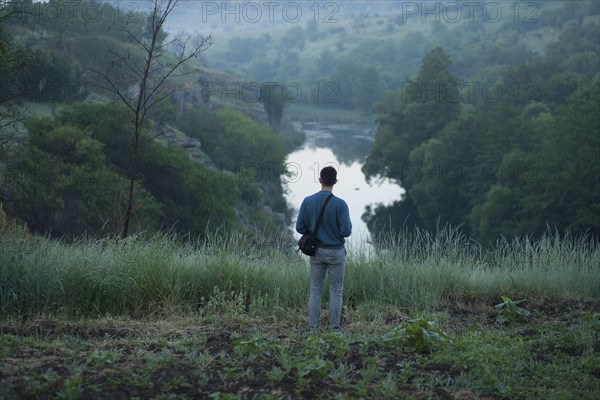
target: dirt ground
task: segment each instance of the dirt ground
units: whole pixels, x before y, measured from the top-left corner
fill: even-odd
[[[348,336],[337,341],[326,336],[316,347],[307,346],[307,334],[298,332],[286,333],[284,329],[272,338],[244,337],[247,327],[230,324],[207,326],[196,329],[162,330],[138,324],[123,326],[98,326],[92,323],[72,323],[44,319],[20,324],[8,323],[1,326],[0,375],[0,399],[45,399],[56,398],[111,399],[154,398],[243,399],[270,398],[295,399],[338,398],[462,399],[499,399],[503,397],[475,393],[464,389],[449,391],[442,385],[425,390],[416,383],[439,377],[456,382],[460,373],[451,362],[419,364],[419,356],[413,352],[391,350],[374,341]],[[570,323],[581,312],[600,313],[600,301],[528,304],[534,310],[533,321],[518,331],[520,336],[535,336],[550,322]],[[497,326],[493,309],[479,303],[462,302],[448,305],[445,328],[457,334],[466,327],[476,324],[493,329]],[[408,366],[413,366],[410,377],[397,382],[386,381],[387,376],[403,377]],[[394,326],[401,322],[398,318],[389,318],[384,324]],[[318,347],[322,352],[317,359],[311,352]],[[593,350],[600,353],[600,342],[596,342]],[[315,365],[305,362],[315,358]],[[600,366],[595,377],[600,379]]]

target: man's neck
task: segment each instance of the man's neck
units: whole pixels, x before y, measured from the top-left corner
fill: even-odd
[[[332,192],[333,190],[333,186],[326,186],[322,185],[321,190],[323,191],[327,191]]]

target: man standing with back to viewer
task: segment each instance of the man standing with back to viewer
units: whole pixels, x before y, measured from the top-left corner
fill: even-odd
[[[340,324],[342,309],[342,300],[346,253],[344,245],[346,237],[350,236],[352,227],[348,207],[345,201],[340,198],[333,196],[326,206],[321,224],[317,232],[317,239],[318,243],[315,255],[310,257],[310,292],[308,304],[308,320],[309,330],[318,330],[320,323],[321,299],[326,274],[329,273],[330,298],[329,309],[329,323],[334,332],[343,334]],[[337,182],[337,170],[329,165],[320,171],[320,177],[321,191],[305,198],[302,202],[296,224],[296,231],[301,234],[309,233],[315,227],[321,208],[328,196],[332,193],[333,187]]]

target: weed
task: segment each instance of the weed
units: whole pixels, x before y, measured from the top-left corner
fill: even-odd
[[[329,378],[334,382],[340,385],[345,386],[349,381],[349,374],[353,368],[348,366],[345,362],[341,362],[329,375]]]
[[[380,374],[380,370],[379,365],[370,365],[366,368],[362,369],[361,374],[362,372],[362,379],[365,385],[375,381],[379,376]]]
[[[119,358],[119,354],[115,351],[94,349],[88,356],[86,360],[87,363],[97,367],[114,365]]]
[[[234,395],[229,393],[217,392],[213,392],[209,397],[210,399],[217,400],[237,400],[240,398],[236,395]]]
[[[270,355],[273,347],[268,341],[262,338],[256,337],[250,337],[252,338],[237,339],[233,341],[234,351],[239,352],[243,354],[251,354],[257,356],[261,356]]]
[[[529,317],[532,314],[527,310],[518,306],[518,304],[522,303],[524,300],[513,301],[510,297],[502,296],[502,302],[494,306],[499,311],[495,321],[501,324],[513,323],[519,321],[526,321]]]
[[[308,336],[306,340],[306,347],[304,351],[306,357],[321,357],[327,354],[336,359],[342,359],[346,354],[348,350],[348,343],[345,337],[335,333],[336,332],[325,332],[327,333],[320,334],[314,333]]]
[[[379,389],[379,392],[382,398],[394,398],[395,395],[397,395],[397,385],[396,381],[397,381],[395,374],[390,371],[381,382]]]
[[[292,362],[292,358],[289,352],[285,349],[279,349],[276,353],[276,358],[282,368],[284,373],[287,374],[290,372],[293,366]]]
[[[272,382],[277,382],[281,381],[287,376],[287,372],[276,365],[267,375],[268,380]]]
[[[451,398],[507,398],[516,399],[543,398],[572,400],[597,397],[600,356],[597,343],[600,324],[598,314],[572,312],[561,321],[533,319],[527,328],[507,326],[501,330],[494,326],[469,324],[444,336],[445,340],[433,346],[431,351],[418,352],[407,333],[399,334],[399,329],[416,326],[429,332],[439,328],[425,317],[403,323],[386,343],[378,332],[388,325],[384,322],[372,332],[358,335],[359,340],[347,345],[345,339],[328,333],[306,337],[304,333],[295,333],[283,326],[269,338],[261,336],[274,328],[257,325],[254,338],[246,336],[248,329],[243,326],[228,335],[227,345],[218,352],[207,348],[208,340],[204,334],[186,333],[183,339],[173,332],[173,324],[161,322],[162,330],[157,331],[156,322],[135,322],[136,327],[147,332],[143,340],[136,337],[115,339],[96,337],[79,344],[72,336],[25,337],[5,335],[2,343],[18,343],[17,347],[0,358],[0,395],[9,398],[83,398],[108,397],[127,391],[137,398],[189,398],[203,397],[224,398]],[[232,323],[228,319],[207,323],[194,317],[182,325],[200,324],[214,338],[214,331]],[[78,351],[64,347],[68,342],[77,343]],[[9,325],[6,330],[19,331]],[[214,321],[214,316],[205,321]]]
[[[381,341],[384,346],[389,346],[396,347],[405,351],[423,353],[429,353],[443,343],[447,341],[447,336],[437,325],[434,321],[430,321],[425,318],[419,318],[410,320],[404,323],[399,327],[382,337]]]
[[[81,387],[83,383],[83,379],[81,375],[77,374],[69,377],[65,380],[61,390],[57,394],[57,398],[61,399],[74,400],[81,398]]]
[[[298,361],[295,365],[298,370],[298,376],[302,377],[311,376],[325,377],[333,368],[334,364],[330,361],[319,358],[312,358],[314,359],[302,360]]]

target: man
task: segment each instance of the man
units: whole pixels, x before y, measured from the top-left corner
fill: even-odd
[[[310,258],[310,293],[308,305],[308,320],[309,330],[318,330],[320,322],[321,298],[326,274],[329,273],[330,296],[329,313],[329,323],[334,332],[344,334],[340,326],[342,307],[342,299],[346,252],[344,246],[345,238],[350,236],[352,227],[348,207],[345,201],[333,195],[325,209],[322,222],[317,233],[318,246],[315,255]],[[307,233],[314,229],[322,206],[327,198],[332,192],[334,186],[337,182],[337,170],[329,165],[320,171],[320,177],[321,191],[305,198],[301,205],[296,225],[297,232],[301,234]]]

